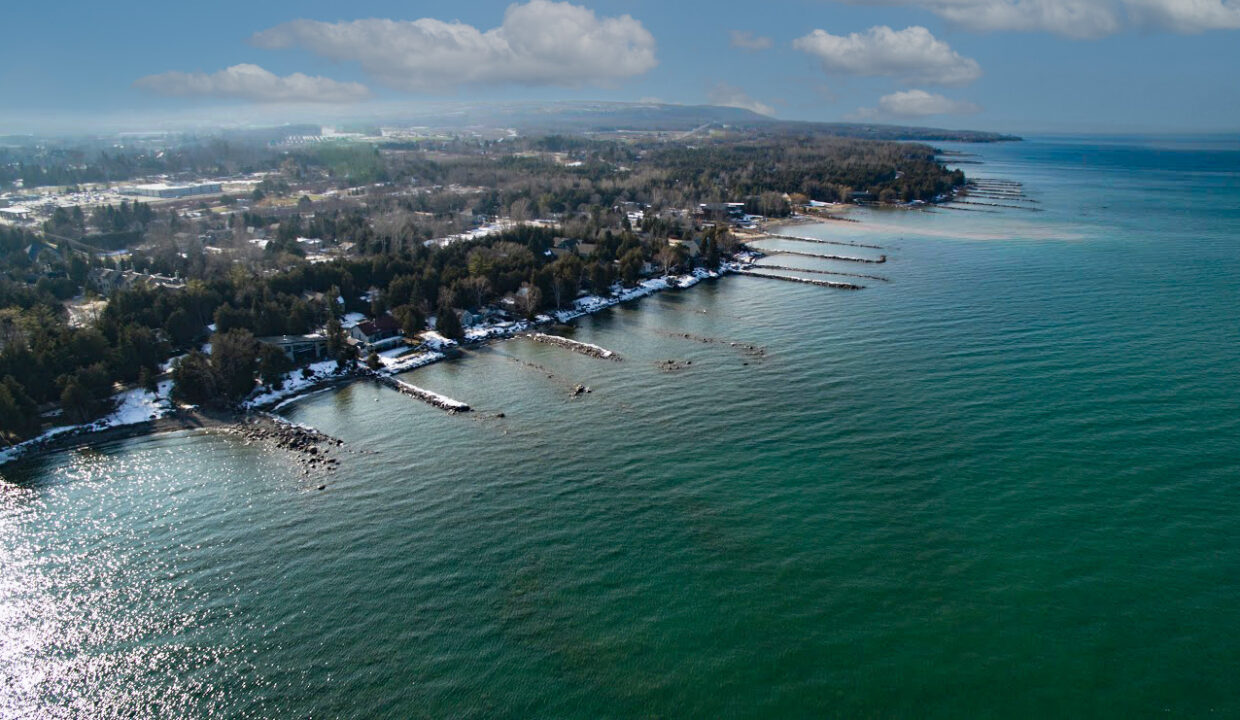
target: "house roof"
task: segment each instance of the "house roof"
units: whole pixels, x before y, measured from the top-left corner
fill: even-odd
[[[377,318],[359,323],[356,327],[364,334],[368,336],[375,335],[381,333],[395,333],[400,331],[400,324],[388,313]]]

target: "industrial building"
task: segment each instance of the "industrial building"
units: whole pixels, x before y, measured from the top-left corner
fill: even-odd
[[[205,183],[174,185],[162,183],[154,183],[131,186],[121,190],[122,194],[171,199],[202,195],[220,194],[222,191],[220,183]]]

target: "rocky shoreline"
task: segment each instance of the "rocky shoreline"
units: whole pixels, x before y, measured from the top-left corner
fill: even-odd
[[[329,471],[338,468],[341,461],[332,453],[343,446],[343,441],[310,428],[294,424],[265,412],[244,412],[195,408],[179,408],[166,416],[145,422],[107,428],[101,430],[91,429],[54,436],[29,448],[13,461],[53,452],[78,449],[89,449],[110,443],[143,436],[186,431],[220,432],[242,437],[248,442],[259,442],[294,455],[302,467],[304,476],[316,471]]]
[[[248,442],[262,443],[294,455],[302,467],[302,475],[307,476],[316,471],[332,471],[339,467],[340,459],[333,454],[343,446],[343,441],[312,428],[288,422],[277,416],[262,413],[243,416],[225,431],[243,438]]]
[[[254,401],[240,409],[208,410],[200,408],[176,408],[160,417],[141,422],[113,426],[101,429],[89,426],[25,443],[0,459],[0,467],[24,458],[58,451],[92,447],[114,441],[148,435],[187,430],[214,430],[242,434],[247,440],[268,442],[274,447],[296,453],[303,462],[304,475],[316,470],[334,469],[340,462],[325,455],[325,450],[341,442],[326,435],[316,439],[286,428],[295,426],[269,413],[288,403],[324,389],[369,377],[381,382],[406,384],[392,377],[395,373],[375,373],[359,367],[342,372],[332,373],[300,385],[293,391]],[[684,281],[688,276],[665,276],[646,281],[611,298],[611,302],[602,303],[578,310],[557,312],[563,322],[668,289],[690,287],[707,275],[694,275],[692,283]],[[620,360],[619,356],[612,351],[557,336],[548,336],[554,344],[601,359]],[[469,412],[469,405],[418,388],[432,398],[415,396],[451,413]],[[529,334],[518,331],[468,340],[462,347],[476,347]],[[456,347],[444,349],[431,362],[451,357],[459,351]],[[591,391],[583,386],[572,390],[574,398]],[[721,267],[720,273],[708,275],[714,279],[735,269]]]

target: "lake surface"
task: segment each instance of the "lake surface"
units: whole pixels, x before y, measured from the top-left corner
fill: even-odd
[[[340,471],[307,479],[289,457],[225,436],[179,432],[35,458],[6,468],[0,490],[0,717],[989,717],[1240,716],[1240,142],[1221,138],[1044,138],[1011,145],[965,146],[968,175],[1022,181],[1031,209],[857,212],[863,222],[790,227],[788,233],[884,246],[883,251],[773,242],[768,247],[891,258],[880,266],[775,256],[765,262],[882,276],[857,293],[738,276],[666,293],[580,320],[573,337],[620,352],[623,362],[602,361],[525,340],[502,342],[414,372],[405,379],[475,406],[473,415],[451,416],[377,385],[362,383],[306,397],[283,412],[346,441]]]

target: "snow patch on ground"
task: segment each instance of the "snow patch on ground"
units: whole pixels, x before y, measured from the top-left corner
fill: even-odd
[[[395,374],[409,371],[441,360],[446,357],[443,353],[435,351],[409,352],[407,348],[399,348],[395,351],[390,351],[380,354],[380,361],[383,368],[379,371],[383,374]]]
[[[515,322],[509,321],[503,321],[490,324],[484,324],[471,327],[465,330],[465,338],[467,342],[479,342],[487,339],[508,337],[532,329],[531,323],[524,321]]]
[[[556,321],[565,322],[626,302],[651,295],[670,288],[686,288],[691,287],[704,279],[720,277],[718,272],[699,268],[688,274],[663,276],[642,281],[634,288],[625,288],[619,285],[613,286],[609,297],[590,295],[577,299],[571,309],[561,310],[552,313]]]
[[[244,402],[243,407],[247,409],[254,409],[282,401],[307,392],[323,382],[352,374],[352,369],[339,369],[335,360],[326,360],[309,365],[309,378],[300,368],[287,374],[280,389],[264,387]]]
[[[421,336],[426,346],[434,350],[438,351],[459,346],[457,342],[447,338],[435,331],[425,331]]]
[[[156,393],[153,394],[141,389],[130,390],[115,396],[117,402],[116,407],[112,414],[95,423],[105,423],[107,427],[116,427],[144,422],[160,418],[170,414],[174,409],[169,398],[172,384],[171,380],[166,380],[159,383]]]
[[[57,437],[68,434],[94,432],[156,420],[172,413],[174,409],[169,398],[172,384],[169,379],[159,383],[155,394],[139,388],[121,392],[113,397],[114,409],[110,414],[91,423],[56,427],[41,435],[0,452],[0,465],[9,462]]]

